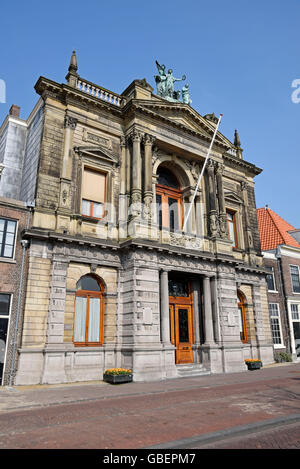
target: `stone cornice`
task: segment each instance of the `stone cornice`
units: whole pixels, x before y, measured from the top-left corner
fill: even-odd
[[[248,170],[251,174],[258,175],[263,171],[261,168],[259,168],[253,164],[234,156],[224,152],[223,157],[224,162],[230,166],[234,166],[235,167],[239,166],[244,169]]]

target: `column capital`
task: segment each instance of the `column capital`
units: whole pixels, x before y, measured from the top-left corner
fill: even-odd
[[[64,121],[64,126],[65,128],[69,128],[74,131],[77,125],[78,119],[75,118],[71,116],[67,115],[66,114]]]
[[[154,143],[156,139],[153,135],[146,133],[145,133],[143,137],[143,142],[145,146],[152,146]]]
[[[209,158],[207,162],[207,170],[209,173],[213,173],[214,172],[216,163],[215,162],[213,159]]]
[[[225,167],[223,163],[217,162],[215,165],[216,171],[216,175],[222,176],[224,171]]]
[[[135,128],[134,128],[130,134],[129,133],[129,137],[132,141],[133,142],[141,142],[143,135],[142,133]]]

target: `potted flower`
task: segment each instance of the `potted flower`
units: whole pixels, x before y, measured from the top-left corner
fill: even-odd
[[[262,366],[262,361],[259,359],[246,359],[245,362],[248,368],[248,370],[253,370],[260,369]]]
[[[111,368],[113,369],[108,369],[104,372],[103,376],[103,380],[106,382],[113,384],[119,384],[129,382],[133,381],[132,380],[132,370],[128,369],[120,368]]]

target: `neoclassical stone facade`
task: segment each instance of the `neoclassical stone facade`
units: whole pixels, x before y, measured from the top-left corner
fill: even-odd
[[[188,374],[218,373],[247,370],[243,359],[260,357],[265,364],[274,361],[267,302],[265,278],[258,235],[253,178],[262,171],[244,159],[237,134],[233,143],[218,131],[217,136],[184,232],[182,228],[216,124],[213,115],[202,116],[189,105],[168,101],[156,95],[146,80],[135,80],[120,96],[79,77],[75,55],[73,53],[65,85],[40,77],[35,87],[43,102],[43,124],[36,167],[35,202],[31,226],[23,235],[28,241],[28,275],[22,339],[15,384],[50,383],[102,379],[103,370],[110,367],[133,368],[134,381],[171,378]]]

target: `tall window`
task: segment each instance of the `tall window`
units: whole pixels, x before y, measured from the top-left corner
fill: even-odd
[[[17,222],[13,220],[5,219],[0,219],[0,257],[13,258],[16,232],[16,228]]]
[[[0,384],[2,383],[2,379],[4,367],[7,337],[9,317],[10,307],[11,295],[7,294],[2,294],[1,292],[0,297]]]
[[[239,292],[238,291],[237,298],[239,314],[239,320],[240,334],[240,338],[243,343],[246,343],[248,339],[247,334],[246,320],[245,311],[245,305],[244,296]]]
[[[106,186],[106,177],[104,173],[98,172],[88,168],[84,168],[83,176],[82,191],[82,207],[81,211],[83,215],[95,218],[100,219],[104,217],[104,209]]]
[[[297,303],[292,303],[291,306],[291,310],[293,329],[294,337],[296,353],[297,357],[300,357],[300,305]]]
[[[290,265],[290,271],[292,283],[293,292],[296,293],[300,293],[300,285],[299,272],[299,268],[298,266]]]
[[[275,291],[276,289],[275,285],[274,272],[272,267],[272,272],[271,272],[266,275],[266,279],[269,291]]]
[[[172,231],[180,230],[182,226],[182,196],[179,184],[176,178],[171,171],[164,167],[159,167],[156,189],[157,218],[157,222],[160,228],[166,228]]]
[[[227,211],[226,210],[227,216],[228,236],[230,240],[233,241],[233,247],[238,247],[237,231],[236,226],[236,214],[233,212],[228,210]]]
[[[73,341],[76,346],[95,346],[103,344],[104,332],[104,288],[102,283],[93,275],[86,275],[80,279],[76,286],[77,290],[76,294],[74,320],[74,326]]]
[[[282,336],[281,329],[280,316],[279,305],[276,303],[270,303],[269,306],[269,311],[271,327],[272,334],[273,340],[274,345],[282,345]]]

